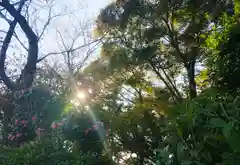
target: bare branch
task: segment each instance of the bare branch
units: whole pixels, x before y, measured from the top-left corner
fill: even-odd
[[[49,53],[45,55],[41,58],[36,61],[39,62],[40,62],[49,56],[54,55],[58,55],[63,54],[69,52],[69,49],[66,50],[58,52],[55,52]],[[79,46],[76,47],[71,49],[71,52],[73,52],[80,49],[90,45],[97,42],[101,42],[103,38],[103,37],[99,39],[98,39],[83,45]]]
[[[51,1],[49,5],[48,1],[46,1],[47,5],[49,9],[48,14],[48,18],[45,24],[44,24],[42,32],[38,35],[38,40],[40,40],[46,30],[50,23],[52,19],[53,19],[61,15],[62,14],[57,14],[53,16],[52,17],[52,13],[53,1]]]
[[[27,52],[28,50],[28,49],[21,41],[18,36],[16,32],[14,32],[14,35],[13,35],[21,45]]]
[[[4,20],[10,24],[12,21],[5,16],[1,11],[0,13],[0,17],[4,19]]]
[[[61,40],[61,44],[62,43],[64,48],[66,51],[67,52],[71,51],[69,50],[71,49],[66,46],[68,45],[66,45],[64,40],[63,37],[58,29],[57,28],[57,33],[59,36]]]
[[[53,19],[61,15],[62,14],[57,14],[59,15],[56,15],[48,17],[48,19],[44,26],[42,31],[38,37],[38,41],[39,40],[41,39],[43,35],[50,23],[52,19]]]
[[[98,45],[102,42],[102,40],[98,40],[100,41],[96,43],[93,47],[89,49],[86,56],[84,57],[79,66],[77,69],[77,70],[74,76],[78,76],[77,75],[79,71],[84,65],[87,60],[92,53],[92,52],[96,50]]]
[[[14,30],[13,37],[15,37],[17,40],[26,51],[28,51],[28,49],[22,42],[19,38],[15,31]],[[7,32],[3,30],[0,30],[0,32],[7,34]]]

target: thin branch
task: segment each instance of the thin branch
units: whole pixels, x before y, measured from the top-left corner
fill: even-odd
[[[4,19],[4,20],[10,24],[12,21],[5,16],[1,11],[0,13],[0,17]]]
[[[71,43],[70,49],[74,49],[73,48],[75,44],[75,43],[79,37],[82,33],[83,32],[79,32],[72,40],[72,45]],[[84,38],[84,40],[85,40],[85,39]],[[84,43],[85,43],[85,42],[84,41]]]
[[[99,40],[93,47],[89,49],[89,52],[88,50],[87,54],[81,62],[80,64],[80,68],[79,66],[76,73],[77,74],[79,70],[83,67],[84,64],[87,60],[93,51],[97,49],[97,47],[101,42],[103,40]]]
[[[28,4],[25,5],[26,10],[25,15],[24,15],[28,23],[29,21],[29,9],[30,5],[32,2],[32,0],[29,0]]]
[[[65,49],[67,53],[68,52],[70,51],[70,47],[69,49],[67,45],[66,45],[64,40],[63,37],[58,29],[57,28],[57,32],[61,40],[62,45],[63,43],[64,51]]]
[[[49,6],[48,3],[47,2],[48,7],[49,7],[48,18],[45,24],[44,24],[42,32],[41,32],[39,36],[38,34],[38,40],[40,40],[46,30],[50,23],[52,19],[53,19],[61,15],[62,14],[57,14],[53,16],[51,16],[52,12],[52,2]]]
[[[28,49],[21,41],[17,35],[17,34],[14,30],[13,38],[14,36],[17,40],[26,51],[28,51]],[[0,30],[0,32],[7,34],[7,32],[3,30]]]
[[[122,84],[116,81],[111,77],[107,77],[107,78],[117,85],[121,87],[123,89],[130,93],[134,96],[136,97],[136,94],[123,86]]]
[[[184,55],[181,51],[179,47],[178,41],[176,39],[176,37],[175,37],[173,32],[169,24],[168,23],[168,17],[167,19],[163,18],[162,19],[166,26],[167,27],[170,39],[171,43],[170,41],[171,44],[175,49],[180,57],[181,59],[182,57],[183,63],[186,63],[186,59]]]
[[[16,32],[14,30],[14,35],[13,35],[21,45],[27,52],[28,50],[28,49],[21,41],[18,36]]]
[[[21,41],[18,36],[16,32],[14,30],[13,37],[15,37],[22,47],[27,51],[28,51],[28,49]],[[5,30],[0,30],[0,32],[7,34],[9,32],[3,31]],[[10,20],[9,25],[12,23]]]
[[[135,104],[137,104],[135,102],[130,99],[125,97],[123,94],[119,93],[118,93],[123,100],[124,98],[124,100],[129,102],[134,105]]]
[[[53,19],[61,15],[62,14],[57,14],[59,15],[56,15],[49,17],[47,21],[44,26],[42,31],[38,37],[38,41],[39,40],[41,39],[43,35],[50,23],[52,19]]]
[[[49,53],[45,55],[36,61],[39,62],[40,62],[46,58],[51,55],[59,55],[65,53],[66,53],[70,50],[63,50],[65,51],[55,52]],[[98,39],[83,45],[79,46],[76,47],[71,50],[71,52],[73,52],[77,50],[81,49],[92,44],[96,42],[102,41],[103,37],[99,39]]]
[[[172,88],[164,78],[159,72],[151,60],[148,60],[150,66],[154,72],[158,77],[166,86],[171,94],[177,99],[177,101],[181,100],[181,96],[177,96],[179,95],[175,93]]]

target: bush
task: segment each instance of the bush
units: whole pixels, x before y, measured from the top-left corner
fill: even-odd
[[[32,89],[16,92],[13,103],[14,106],[13,111],[13,115],[9,116],[10,120],[9,123],[5,123],[8,125],[8,130],[4,130],[10,144],[20,145],[22,143],[29,141],[34,140],[38,133],[36,132],[42,131],[45,133],[49,133],[51,130],[51,125],[54,120],[59,119],[64,108],[64,103],[60,96],[58,96],[50,91],[49,89],[39,86]]]
[[[66,124],[62,127],[63,134],[64,134],[66,139],[77,143],[80,150],[84,152],[100,153],[103,151],[104,147],[104,141],[106,134],[106,130],[103,122],[99,121],[94,121],[89,113],[74,113],[71,118],[67,120]]]
[[[1,147],[0,164],[3,165],[108,165],[113,164],[111,160],[105,156],[99,156],[91,154],[84,154],[80,152],[77,152],[71,151],[71,149],[63,143],[58,142],[49,140],[43,140],[39,141],[35,141],[31,142],[28,144],[26,144],[19,148],[15,148]]]
[[[194,100],[187,101],[178,106],[175,106],[169,114],[167,123],[164,130],[166,136],[162,140],[156,153],[156,157],[158,164],[168,165],[166,164],[203,165],[237,165],[240,161],[240,141],[239,143],[240,135],[240,123],[238,119],[240,115],[240,102],[239,98],[235,98],[230,95],[220,93],[217,91],[212,89],[206,91]]]

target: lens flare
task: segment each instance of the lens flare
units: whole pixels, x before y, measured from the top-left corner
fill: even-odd
[[[80,99],[85,99],[86,97],[85,93],[81,91],[80,90],[77,94],[77,97]]]

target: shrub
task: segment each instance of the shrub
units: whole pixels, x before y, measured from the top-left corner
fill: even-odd
[[[28,144],[25,144],[19,148],[15,148],[1,147],[0,164],[3,165],[108,165],[113,164],[111,160],[105,156],[99,156],[91,154],[84,154],[80,152],[75,152],[70,150],[70,148],[62,143],[51,140],[47,139],[49,140],[33,141]]]
[[[166,164],[203,165],[235,165],[239,164],[240,158],[240,141],[239,143],[240,135],[240,123],[238,119],[240,115],[240,102],[239,98],[235,98],[230,95],[224,94],[212,89],[206,91],[194,100],[187,101],[178,106],[174,107],[168,117],[168,121],[164,129],[165,135],[159,145],[159,148],[156,152],[156,157],[158,164],[168,165]]]

